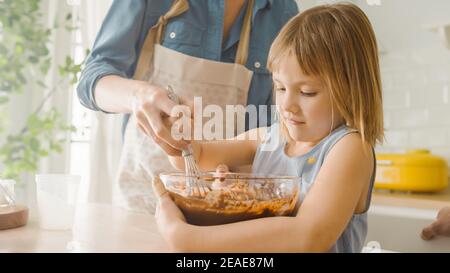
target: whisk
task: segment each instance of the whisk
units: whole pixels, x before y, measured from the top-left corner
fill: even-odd
[[[192,144],[188,144],[188,147],[182,151],[182,155],[184,159],[185,163],[185,167],[186,183],[187,191],[189,196],[198,196],[203,197],[211,190],[201,179],[201,173],[194,158]],[[177,104],[180,104],[180,99],[173,90],[173,88],[169,85],[166,90],[168,97]]]

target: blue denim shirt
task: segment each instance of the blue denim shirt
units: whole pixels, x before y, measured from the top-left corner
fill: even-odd
[[[102,111],[95,103],[93,91],[98,80],[107,75],[117,75],[127,78],[132,78],[142,45],[148,31],[157,21],[159,17],[167,12],[173,2],[172,0],[115,0],[110,9],[97,36],[92,50],[88,58],[77,88],[78,96],[82,104],[89,109]],[[163,46],[191,56],[225,62],[234,62],[244,16],[245,8],[241,10],[240,14],[231,28],[227,39],[222,41],[225,0],[189,0],[190,8],[186,13],[170,20],[166,27],[162,43]],[[255,0],[248,59],[246,67],[254,72],[248,98],[248,105],[272,105],[272,84],[271,77],[266,67],[267,56],[272,42],[284,24],[292,17],[298,13],[298,7],[294,0]]]

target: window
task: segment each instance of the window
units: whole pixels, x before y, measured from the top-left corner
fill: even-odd
[[[71,134],[70,141],[70,173],[81,175],[83,180],[89,180],[90,162],[90,147],[92,116],[91,111],[82,106],[79,102],[74,85],[72,95],[72,105],[71,109],[72,125],[76,127],[77,131]],[[66,2],[73,7],[72,16],[73,23],[78,27],[72,34],[72,55],[76,64],[81,63],[85,57],[85,48],[83,47],[82,34],[80,27],[80,16],[79,1],[69,0]]]

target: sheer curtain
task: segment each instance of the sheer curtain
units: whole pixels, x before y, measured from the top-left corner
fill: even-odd
[[[108,115],[97,112],[92,112],[92,123],[90,145],[90,171],[89,178],[85,179],[80,189],[83,199],[89,202],[102,203],[112,203],[113,183],[117,168],[121,150],[122,142],[121,137],[122,115]],[[79,3],[79,12],[81,21],[82,39],[84,48],[92,48],[95,38],[105,16],[113,0],[81,0]]]
[[[56,86],[60,78],[58,75],[58,65],[63,64],[66,56],[71,55],[71,38],[70,33],[63,28],[58,28],[51,32],[51,42],[48,47],[52,58],[52,65],[49,70],[47,75],[42,80],[47,86],[51,87]],[[25,123],[27,116],[33,112],[41,103],[43,99],[50,90],[44,90],[44,92],[27,92],[13,99],[12,106],[10,112],[13,123],[12,132],[18,132]],[[54,27],[56,21],[63,22],[67,14],[71,11],[71,7],[65,1],[53,0],[45,0],[41,2],[42,22],[45,26],[50,28]],[[53,153],[48,157],[44,157],[39,160],[39,166],[38,173],[65,173],[68,171],[69,153],[69,142],[67,142],[61,153]],[[35,212],[36,204],[34,174],[25,174],[20,177],[20,181],[23,186],[16,190],[18,202],[22,202],[28,205],[32,216]],[[70,91],[64,92],[57,91],[47,102],[43,108],[47,110],[53,107],[57,108],[61,112],[62,116],[65,120],[69,120],[70,115],[71,95]]]

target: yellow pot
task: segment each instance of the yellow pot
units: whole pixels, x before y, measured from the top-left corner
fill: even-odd
[[[375,188],[393,190],[419,192],[433,192],[440,191],[448,187],[448,164],[444,158],[430,154],[429,150],[411,150],[404,154],[377,154],[377,169],[375,183]]]

